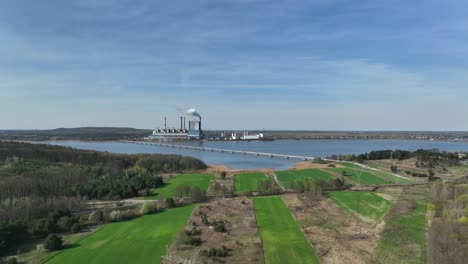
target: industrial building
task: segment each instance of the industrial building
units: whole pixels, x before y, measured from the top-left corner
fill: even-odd
[[[180,118],[180,127],[176,129],[177,128],[167,128],[167,119],[168,118],[164,117],[164,128],[158,128],[153,131],[152,135],[149,136],[145,139],[152,140],[166,141],[181,140],[197,140],[204,139],[204,134],[202,129],[201,120],[201,115],[196,112],[194,108],[187,111],[187,114],[198,118],[198,120],[193,120],[189,121],[189,130],[186,129],[186,118],[182,116]]]

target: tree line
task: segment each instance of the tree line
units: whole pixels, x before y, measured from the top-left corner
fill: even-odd
[[[447,152],[436,149],[419,149],[415,151],[395,150],[384,150],[374,151],[357,155],[333,155],[328,157],[329,159],[351,161],[359,162],[361,163],[367,160],[375,160],[390,159],[403,160],[412,158],[416,158],[420,166],[430,168],[438,164],[455,165],[459,164],[459,158],[458,153]]]

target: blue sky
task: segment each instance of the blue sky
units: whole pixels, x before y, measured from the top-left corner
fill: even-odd
[[[151,128],[162,125],[162,116],[167,115],[171,125],[177,126],[181,108],[195,108],[203,115],[205,128],[218,129],[363,130],[468,130],[468,1],[399,1],[348,1],[334,0],[302,1],[230,0],[197,1],[63,0],[35,1],[0,1],[0,129],[96,126],[116,126]]]

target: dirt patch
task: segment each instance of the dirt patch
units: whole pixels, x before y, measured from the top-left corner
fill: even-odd
[[[322,263],[366,263],[370,260],[379,239],[379,235],[384,226],[383,222],[373,227],[363,224],[357,224],[355,219],[342,210],[334,203],[330,199],[326,198],[320,201],[311,201],[301,195],[295,194],[282,195],[285,202],[298,222],[307,238],[319,256]]]
[[[232,198],[214,201],[197,207],[193,212],[186,226],[169,250],[171,257],[178,263],[194,263],[219,263],[203,255],[202,252],[211,248],[219,248],[225,245],[229,250],[229,255],[224,258],[220,258],[220,261],[227,263],[264,263],[262,246],[255,219],[253,203],[251,199],[242,198]],[[203,241],[201,245],[196,247],[184,244],[187,237],[185,230],[190,231],[194,226],[202,232],[198,237]],[[214,229],[214,222],[223,222],[227,232],[216,232]],[[203,223],[201,215],[206,215],[209,225]]]

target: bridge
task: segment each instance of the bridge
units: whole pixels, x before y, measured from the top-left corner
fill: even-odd
[[[313,160],[314,157],[303,156],[283,154],[272,153],[260,152],[237,150],[224,149],[193,146],[174,144],[170,144],[158,142],[140,141],[136,141],[120,140],[120,142],[135,144],[147,145],[151,145],[165,147],[183,149],[194,150],[199,151],[214,152],[231,154],[250,155],[260,157],[280,158],[287,159],[296,159],[304,161]]]

